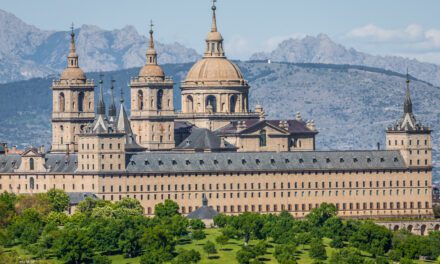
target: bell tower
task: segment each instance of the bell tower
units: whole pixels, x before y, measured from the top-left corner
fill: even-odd
[[[432,168],[432,146],[431,131],[429,127],[422,124],[417,121],[413,113],[413,106],[410,91],[410,79],[407,73],[406,88],[406,94],[403,108],[404,112],[402,118],[395,124],[389,127],[386,132],[386,145],[388,150],[400,150],[405,162],[408,167],[427,168]]]
[[[72,23],[70,46],[70,51],[67,57],[67,67],[62,73],[59,80],[54,80],[52,84],[53,105],[52,120],[52,145],[51,152],[64,152],[68,151],[75,152],[78,150],[78,134],[86,128],[89,124],[93,123],[94,117],[94,90],[95,86],[93,80],[87,80],[85,73],[79,66],[78,61],[78,56],[76,52],[74,27]]]
[[[153,25],[151,22],[149,34],[150,34],[149,46],[146,53],[146,63],[140,71],[138,76],[132,79],[130,84],[131,88],[131,121],[132,129],[138,143],[149,150],[163,150],[175,148],[174,133],[174,122],[175,116],[173,102],[173,81],[170,77],[166,77],[162,68],[158,65],[157,58],[157,53],[155,49],[153,35]]]

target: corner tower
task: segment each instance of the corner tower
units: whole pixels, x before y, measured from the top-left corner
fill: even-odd
[[[211,30],[208,34],[206,40],[206,48],[203,58],[193,65],[185,79],[181,84],[182,110],[178,118],[190,122],[198,126],[214,130],[225,125],[234,120],[253,119],[258,119],[258,114],[249,112],[248,97],[250,86],[244,78],[238,66],[226,58],[223,43],[223,38],[217,27],[216,12],[217,8],[213,0],[212,11],[212,21]]]
[[[175,117],[173,101],[173,81],[170,77],[166,77],[162,68],[158,65],[157,58],[157,53],[155,49],[153,35],[153,25],[151,22],[149,46],[147,50],[146,57],[147,61],[140,71],[138,76],[132,79],[130,84],[131,90],[131,125],[137,141],[142,146],[150,150],[164,150],[174,148],[174,121]]]
[[[406,94],[403,108],[404,112],[402,118],[395,124],[389,127],[386,132],[386,144],[388,150],[400,150],[401,153],[408,167],[427,168],[432,168],[432,146],[431,131],[429,127],[423,125],[417,121],[413,113],[413,106],[410,93],[410,79],[407,73],[406,88]]]
[[[95,86],[93,80],[87,80],[85,73],[79,66],[75,43],[75,35],[73,25],[71,30],[70,51],[67,57],[67,67],[62,73],[59,80],[54,80],[52,84],[53,105],[52,122],[52,145],[51,152],[61,152],[72,151],[76,152],[78,149],[78,139],[77,135],[86,128],[89,124],[93,123],[94,117],[94,90]]]

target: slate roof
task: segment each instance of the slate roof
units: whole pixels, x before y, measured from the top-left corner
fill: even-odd
[[[99,199],[94,193],[86,192],[78,192],[76,193],[70,192],[65,193],[68,195],[70,200],[69,204],[72,205],[76,205],[82,201],[83,201],[88,197],[89,197],[95,200]]]
[[[235,151],[236,147],[226,141],[223,140],[208,129],[204,128],[199,128],[193,127],[191,130],[191,134],[179,144],[176,148],[178,150],[190,150],[201,151],[205,150],[216,151]]]
[[[188,172],[216,172],[220,173],[227,172],[274,171],[289,171],[352,170],[403,169],[407,168],[399,151],[373,150],[363,151],[318,151],[296,152],[208,152],[201,153],[157,152],[148,152],[132,153],[127,156],[127,165],[126,169],[128,173],[165,173]],[[45,154],[48,172],[57,173],[74,173],[77,167],[77,154],[70,154],[66,160],[66,154]],[[0,173],[8,173],[13,172],[13,168],[19,166],[21,162],[21,155],[0,155]]]
[[[293,134],[317,134],[317,131],[313,131],[309,129],[304,121],[294,120],[263,120],[252,119],[248,120],[242,120],[247,128],[241,131],[238,128],[238,121],[233,121],[227,125],[214,131],[217,135],[227,135],[245,133],[248,131],[258,127],[267,124],[285,130],[279,126],[281,122],[286,121],[288,125],[287,129],[285,129],[288,133]]]
[[[182,153],[169,152],[139,153],[130,156],[128,159],[127,171],[132,173],[189,172],[221,172],[273,171],[336,170],[364,170],[387,169],[405,169],[406,165],[399,151],[394,151],[376,150],[370,151],[320,151],[298,152],[240,152]]]
[[[201,207],[196,210],[192,212],[187,215],[187,218],[194,219],[213,219],[216,215],[220,214],[218,212],[211,207],[208,206],[208,201],[206,197],[204,196],[203,195],[202,203],[202,207]]]
[[[45,154],[44,157],[46,161],[45,165],[47,169],[47,172],[56,173],[71,173],[75,171],[77,167],[77,155],[73,154],[66,156],[66,154]],[[19,168],[21,161],[21,155],[14,154],[12,155],[0,155],[0,173],[9,173],[14,172],[15,169]]]

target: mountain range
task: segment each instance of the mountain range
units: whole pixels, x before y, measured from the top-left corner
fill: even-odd
[[[0,9],[0,83],[20,80],[57,74],[65,67],[70,35],[65,31],[51,31],[41,30],[34,26],[27,24],[12,14]],[[133,26],[127,26],[123,28],[109,31],[92,25],[84,25],[75,30],[77,46],[77,52],[80,57],[80,65],[86,71],[109,71],[141,66],[145,63],[145,54],[147,47],[147,37],[139,34]],[[156,41],[156,49],[159,54],[160,63],[174,63],[193,62],[201,56],[193,49],[188,48],[178,43],[164,44]]]
[[[352,48],[347,48],[342,45],[338,44],[333,41],[325,34],[320,34],[315,37],[311,36],[307,36],[301,39],[287,39],[280,43],[277,48],[270,52],[266,53],[262,52],[254,54],[250,57],[250,60],[268,60],[280,62],[303,63],[345,64],[354,65],[360,65],[380,68],[397,72],[404,73],[409,69],[411,75],[423,80],[427,81],[435,85],[440,86],[440,66],[435,64],[421,62],[417,60],[394,56],[378,56],[372,55],[358,51]]]

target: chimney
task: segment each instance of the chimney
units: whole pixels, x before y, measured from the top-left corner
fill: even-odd
[[[301,113],[300,112],[296,112],[295,119],[298,121],[302,121]]]
[[[17,153],[17,147],[15,144],[12,148],[12,153],[15,154]]]
[[[44,154],[45,150],[45,146],[43,145],[41,145],[39,149],[40,154]]]
[[[66,156],[68,157],[70,153],[70,144],[66,144]]]
[[[246,129],[247,125],[246,127],[246,122],[244,121],[236,121],[238,122],[237,125],[237,130],[241,131],[242,130]]]
[[[313,131],[317,130],[316,129],[315,125],[314,120],[308,120],[306,124],[307,128]]]
[[[377,142],[377,150],[381,150],[381,147],[380,142]]]

